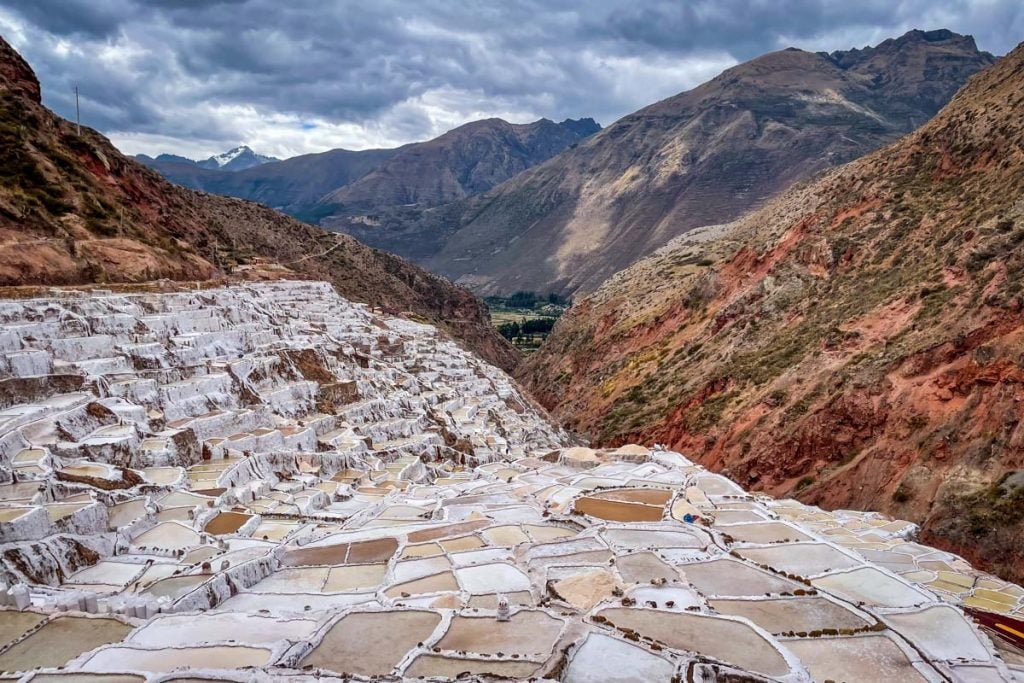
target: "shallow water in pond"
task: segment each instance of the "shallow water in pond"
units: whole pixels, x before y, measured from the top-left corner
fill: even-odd
[[[596,518],[611,521],[630,522],[661,521],[664,511],[663,507],[644,504],[610,500],[604,500],[593,497],[583,497],[575,501],[573,511],[578,514],[585,514]]]
[[[46,616],[32,612],[19,612],[11,610],[0,611],[0,646],[5,645],[23,634],[43,621]]]
[[[168,597],[172,599],[176,599],[190,592],[210,579],[212,575],[187,575],[167,578],[157,581],[145,589],[142,593],[156,597]]]
[[[647,583],[654,579],[664,579],[668,581],[678,580],[679,576],[675,569],[665,563],[652,552],[641,552],[628,555],[619,556],[616,560],[616,567],[623,580],[628,583]]]
[[[672,495],[672,492],[666,489],[622,489],[607,491],[603,491],[592,494],[588,497],[596,499],[638,503],[642,503],[650,505],[663,506],[668,502]]]
[[[252,518],[252,515],[237,512],[225,511],[218,514],[205,525],[204,530],[209,533],[216,535],[224,535],[236,533],[239,529]]]
[[[454,575],[450,570],[430,576],[397,584],[388,589],[385,593],[389,598],[402,598],[404,593],[409,596],[413,595],[446,591],[458,591],[459,587]]]
[[[808,668],[815,681],[833,680],[838,681],[855,681],[866,683],[887,683],[895,681],[914,683],[926,680],[912,665],[906,656],[894,642],[884,635],[864,635],[842,638],[812,639],[798,639],[785,641],[784,646],[794,653]]]
[[[770,593],[792,592],[805,586],[734,560],[720,559],[707,562],[685,564],[678,567],[693,586],[706,595],[741,596],[758,596]]]
[[[339,673],[358,674],[368,676],[389,674],[408,651],[427,639],[440,622],[441,616],[432,612],[411,610],[402,611],[356,613],[347,615],[330,628],[320,643],[301,661],[300,665],[323,668]]]
[[[199,534],[192,529],[182,524],[169,521],[160,523],[137,536],[132,541],[133,546],[143,546],[170,549],[180,549],[199,544],[200,540]]]
[[[112,619],[76,617],[59,617],[44,626],[0,655],[0,671],[25,671],[38,668],[63,666],[67,662],[83,653],[105,644],[119,642],[131,631],[132,627]]]
[[[494,655],[498,653],[526,655],[536,654],[549,655],[564,622],[541,611],[524,610],[516,613],[506,622],[499,622],[492,617],[455,616],[452,621],[450,628],[438,644],[441,649]]]
[[[367,565],[354,565],[331,568],[326,582],[323,588],[323,592],[341,592],[376,587],[382,581],[387,570],[387,564],[369,564]]]
[[[406,670],[405,677],[436,677],[453,679],[464,673],[472,675],[490,675],[498,677],[514,679],[524,679],[530,677],[538,668],[538,664],[524,661],[498,661],[471,659],[461,659],[436,655],[419,655]]]
[[[739,600],[717,599],[709,600],[709,604],[722,614],[744,617],[771,633],[796,632],[803,631],[807,632],[829,628],[836,629],[855,629],[867,626],[868,622],[850,610],[821,597],[797,597],[765,600]]]
[[[204,647],[170,648],[147,650],[124,647],[108,648],[96,654],[83,665],[83,669],[101,671],[123,669],[157,672],[168,672],[181,667],[198,668],[234,669],[251,666],[259,666],[268,663],[271,652],[264,648],[241,646],[209,646]]]
[[[599,614],[612,622],[616,627],[629,629],[676,649],[694,651],[749,670],[772,676],[780,676],[789,672],[789,667],[782,655],[765,639],[749,626],[743,623],[696,614],[643,609],[610,608],[602,610]]]

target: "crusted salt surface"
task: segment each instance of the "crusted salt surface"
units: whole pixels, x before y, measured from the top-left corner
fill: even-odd
[[[0,382],[33,381],[32,400],[0,404],[0,557],[5,585],[0,597],[0,670],[45,670],[33,680],[163,680],[172,669],[202,680],[259,680],[264,674],[298,680],[321,675],[557,677],[566,680],[703,680],[743,672],[789,681],[836,679],[1007,680],[1021,674],[1024,657],[964,616],[961,604],[1020,618],[1024,590],[975,570],[961,558],[913,542],[914,525],[872,513],[835,512],[752,494],[670,451],[632,445],[609,451],[581,447],[549,423],[504,374],[473,357],[432,328],[349,303],[322,283],[279,282],[168,294],[55,293],[49,298],[0,301]]]

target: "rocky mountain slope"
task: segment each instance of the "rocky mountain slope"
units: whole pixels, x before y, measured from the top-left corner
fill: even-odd
[[[529,124],[512,124],[497,118],[469,123],[427,142],[407,146],[367,175],[326,195],[315,210],[318,215],[330,215],[322,221],[324,226],[352,234],[372,245],[396,250],[400,253],[414,255],[424,250],[416,244],[416,234],[397,241],[378,230],[379,223],[405,219],[406,213],[445,204],[487,191],[527,169],[545,161],[600,130],[600,126],[591,119],[569,120],[557,123],[544,118]],[[392,207],[392,216],[378,215]]]
[[[436,251],[432,254],[414,254],[425,266],[485,293],[504,293],[521,289],[567,293],[593,290],[608,276],[692,228],[732,220],[797,181],[867,153],[916,128],[937,112],[970,75],[990,64],[993,57],[978,50],[972,38],[945,31],[913,32],[871,48],[826,54],[789,49],[766,55],[730,69],[704,85],[649,106],[620,120],[566,152],[483,195],[427,213],[375,227],[380,244],[397,244],[421,234],[429,236]]]
[[[1014,577],[1024,577],[1024,412],[1024,82],[1024,45],[972,79],[932,121],[892,146],[829,173],[812,184],[793,189],[734,224],[683,237],[616,276],[571,309],[519,376],[568,425],[591,433],[599,444],[616,444],[640,438],[666,443],[748,486],[826,506],[885,510],[924,524],[924,537]]]
[[[144,155],[135,155],[136,159],[156,170],[161,170],[161,167],[170,164],[185,164],[205,169],[232,172],[244,170],[268,163],[279,161],[277,158],[257,153],[247,146],[243,145],[232,149],[226,152],[198,161],[174,154],[161,154],[154,158]]]
[[[295,276],[330,280],[344,296],[397,311],[409,311],[439,324],[500,367],[511,368],[517,360],[516,352],[491,328],[486,307],[470,293],[395,256],[372,249],[347,236],[327,233],[251,202],[203,194],[175,186],[141,164],[120,154],[102,135],[85,127],[79,136],[74,126],[41,106],[39,84],[29,65],[7,44],[0,39],[0,286],[140,281],[157,279],[204,280],[242,271],[285,270]]]

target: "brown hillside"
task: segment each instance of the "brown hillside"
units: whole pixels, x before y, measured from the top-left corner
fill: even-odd
[[[681,238],[616,276],[572,309],[519,375],[566,424],[590,433],[602,445],[650,439],[672,445],[748,486],[828,506],[879,509],[922,522],[927,542],[952,548],[1019,581],[1024,573],[1024,269],[1024,45],[967,84],[930,123],[892,146],[833,171],[809,186],[794,189],[731,225]]]

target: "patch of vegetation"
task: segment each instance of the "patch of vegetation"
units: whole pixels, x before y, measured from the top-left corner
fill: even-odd
[[[59,186],[47,179],[32,152],[30,137],[32,118],[22,104],[15,98],[5,98],[0,104],[0,184],[11,192],[12,197],[26,213],[59,216],[71,211],[75,208],[67,200]]]
[[[963,517],[972,536],[979,537],[991,533],[994,529],[1015,525],[1024,521],[1024,486],[1007,487],[1006,483],[1015,473],[1007,473],[999,481],[980,491],[959,498],[954,506]]]
[[[554,293],[543,295],[528,291],[519,291],[507,297],[492,296],[484,298],[491,311],[492,323],[504,337],[510,341],[521,351],[529,353],[537,349],[549,335],[556,321],[571,305],[571,300]]]
[[[687,416],[687,428],[692,432],[702,432],[718,424],[724,412],[738,395],[738,391],[728,391],[714,396],[704,401],[696,411]]]
[[[914,492],[906,483],[901,482],[893,493],[892,496],[892,500],[897,503],[905,503],[913,498]]]

